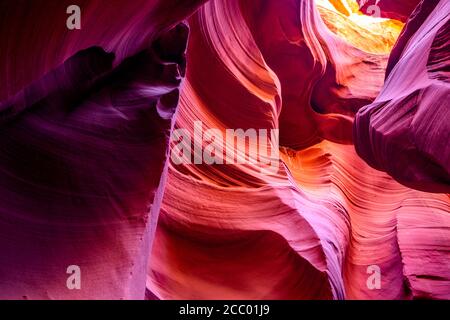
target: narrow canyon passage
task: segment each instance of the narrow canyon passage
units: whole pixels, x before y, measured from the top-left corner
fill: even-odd
[[[67,9],[75,4],[68,0],[21,3],[0,2],[0,220],[0,299],[143,299],[160,300],[257,299],[450,299],[450,21],[449,0],[232,0],[78,0],[74,12]],[[69,270],[82,274],[79,280]]]

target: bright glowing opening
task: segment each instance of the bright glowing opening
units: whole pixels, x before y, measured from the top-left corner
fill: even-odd
[[[334,33],[356,47],[364,51],[374,53],[385,54],[390,52],[403,27],[403,23],[393,19],[388,19],[377,16],[377,7],[373,7],[374,10],[365,14],[360,12],[358,4],[356,0],[315,0],[318,9],[327,27]]]

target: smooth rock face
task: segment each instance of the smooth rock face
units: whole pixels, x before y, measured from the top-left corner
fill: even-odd
[[[450,232],[449,123],[449,3],[444,0],[379,0],[382,16],[400,20],[378,19],[362,15],[371,1],[341,0],[194,0],[78,1],[83,13],[82,30],[70,31],[65,28],[67,1],[22,7],[11,2],[0,5],[0,107],[0,299],[450,299]],[[227,129],[279,130],[279,142],[272,137],[261,146],[280,155],[274,171],[267,171],[266,163],[201,164],[177,163],[170,156],[175,146],[173,131],[182,128],[194,137],[197,122],[224,135]],[[75,265],[81,269],[81,290],[68,289],[66,268]],[[252,156],[252,149],[226,147],[215,156],[225,159],[226,151],[235,151],[239,157]],[[201,140],[201,147],[211,147],[212,141]],[[199,151],[192,147],[190,157],[198,156]]]
[[[78,39],[72,38],[66,43],[73,51],[93,42],[99,45],[79,51],[59,66],[0,104],[0,258],[0,299],[144,299],[146,267],[165,183],[167,167],[166,161],[173,116],[178,103],[179,87],[185,71],[185,51],[189,32],[186,23],[171,27],[172,21],[151,25],[147,20],[148,33],[135,34],[144,27],[139,24],[157,11],[157,3],[153,3],[154,7],[147,7],[145,16],[139,11],[135,17],[125,16],[120,30],[126,29],[129,34],[120,34],[126,40],[109,39],[107,33],[98,43],[94,35],[84,34]],[[78,266],[81,271],[81,290],[68,290],[66,280],[71,275],[66,273],[68,266]],[[26,36],[10,49],[26,56],[19,44],[31,46]],[[31,61],[38,66],[36,73],[42,72],[39,55],[30,54]],[[110,14],[121,16],[120,7],[106,6]],[[182,18],[195,8],[180,8],[177,14]],[[86,10],[106,7],[94,1]],[[176,12],[158,12],[168,18]],[[17,64],[14,57],[8,57],[8,62]],[[88,26],[91,20],[87,19],[83,23]],[[10,65],[4,63],[3,68],[9,69]],[[17,78],[17,82],[23,82],[25,78]],[[49,45],[58,45],[56,40]]]
[[[399,42],[407,43],[388,76],[382,90],[374,102],[360,110],[356,117],[355,126],[355,144],[358,154],[375,168],[386,171],[398,181],[412,188],[432,192],[450,192],[450,126],[450,78],[448,70],[450,66],[450,25],[449,18],[450,4],[444,0],[435,4],[425,1],[419,9],[428,11],[427,5],[434,7],[414,34],[404,34],[400,37]]]

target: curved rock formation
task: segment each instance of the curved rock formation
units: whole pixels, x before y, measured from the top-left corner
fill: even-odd
[[[386,174],[373,169],[358,157],[346,136],[346,123],[352,124],[352,118],[359,108],[376,97],[383,81],[387,57],[359,49],[327,30],[311,1],[250,2],[230,1],[209,1],[190,21],[192,33],[188,50],[187,81],[181,93],[181,103],[176,126],[194,133],[193,121],[200,121],[208,128],[279,128],[282,148],[282,162],[276,175],[261,174],[258,163],[242,165],[169,164],[169,175],[146,287],[161,299],[344,299],[382,299],[449,298],[448,252],[449,200],[446,195],[435,195],[409,189],[399,184]],[[373,288],[369,282],[374,267],[381,271],[380,288]],[[415,238],[414,229],[423,236]],[[440,224],[439,233],[432,232]]]
[[[14,77],[2,72],[2,77],[9,85],[4,90],[14,90],[17,83],[21,83],[43,72],[68,52],[76,51],[75,55],[0,105],[0,258],[0,299],[144,299],[146,267],[166,179],[166,160],[173,115],[178,103],[179,89],[185,66],[184,52],[187,44],[188,28],[184,23],[171,28],[173,23],[189,14],[196,7],[190,6],[168,11],[167,2],[155,3],[144,12],[137,11],[133,19],[117,7],[106,6],[109,16],[122,17],[123,25],[119,23],[105,33],[88,27],[95,17],[85,16],[86,32],[68,36],[62,46],[66,50],[56,51],[57,57],[45,57],[52,61],[47,64],[38,51],[32,54],[22,49],[32,47],[27,38],[19,39],[6,50],[6,62],[2,60],[4,70],[11,70],[16,63],[33,64],[37,68],[30,68],[24,76],[16,72]],[[66,282],[73,270],[71,266],[81,269],[81,288],[74,290]],[[91,14],[103,7],[97,1],[83,8]],[[53,35],[48,50],[57,45],[61,35]],[[77,51],[89,43],[102,45]],[[156,22],[152,17],[155,13],[165,19]],[[135,33],[147,25],[147,32]],[[45,36],[45,23],[40,31]],[[29,58],[16,61],[25,55]]]
[[[401,183],[416,189],[431,192],[450,192],[450,150],[448,142],[450,138],[450,124],[447,120],[450,116],[450,90],[448,69],[450,64],[450,25],[449,18],[450,4],[445,1],[426,1],[419,6],[414,18],[423,21],[415,33],[404,32],[398,41],[405,46],[385,81],[384,87],[375,101],[359,111],[355,123],[355,145],[359,155],[375,168],[386,171]],[[423,18],[422,10],[430,13]],[[416,24],[414,19],[408,23]]]
[[[341,0],[221,0],[199,1],[156,0],[118,1],[79,1],[83,11],[83,28],[79,31],[66,31],[64,14],[68,1],[31,9],[35,16],[27,21],[25,8],[4,3],[0,15],[0,95],[0,298],[54,299],[450,299],[450,206],[449,191],[448,102],[449,5],[443,0],[409,1],[379,0],[382,16],[400,20],[367,16],[363,10],[371,1]],[[81,290],[68,290],[66,269],[72,265],[81,267]],[[25,37],[9,30],[28,30]],[[253,132],[258,137],[256,145],[251,142]]]

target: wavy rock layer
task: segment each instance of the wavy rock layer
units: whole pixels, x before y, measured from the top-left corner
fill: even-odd
[[[279,128],[282,160],[278,172],[270,175],[262,173],[258,164],[236,165],[171,165],[147,281],[148,290],[161,299],[375,299],[449,298],[449,196],[416,191],[402,185],[385,173],[375,170],[359,158],[351,144],[353,118],[360,108],[374,100],[382,89],[387,56],[373,53],[342,37],[343,27],[362,28],[344,14],[324,23],[332,10],[327,6],[317,9],[312,1],[229,1],[209,1],[190,21],[192,32],[188,49],[187,79],[181,93],[181,101],[176,128],[184,128],[193,133],[193,121],[201,121],[206,128],[217,128],[223,132],[228,128]],[[372,265],[381,270],[381,287],[375,290],[368,285]],[[369,28],[364,34],[375,36],[376,32]],[[434,136],[436,143],[446,141]],[[377,42],[369,37],[368,44]]]
[[[448,1],[378,1],[382,16],[398,20],[363,16],[371,1],[360,1],[346,0],[218,0],[202,1],[152,0],[121,1],[79,0],[83,15],[81,32],[64,29],[68,1],[23,7],[7,1],[0,4],[0,159],[0,298],[53,299],[450,299],[450,223],[449,174],[448,120]],[[227,129],[279,130],[279,138],[272,136],[258,146],[268,152],[250,163],[216,164],[191,164],[167,157],[179,144],[174,128],[195,135],[196,121],[201,121],[202,127],[225,135]],[[214,148],[215,159],[224,160],[228,151],[236,152],[237,159],[254,158],[254,150],[227,145],[220,151],[218,140],[201,140],[201,148]],[[68,290],[66,268],[75,264],[82,268],[81,290]],[[194,146],[185,156],[195,160],[204,151]],[[373,270],[379,270],[380,287],[373,280]]]

